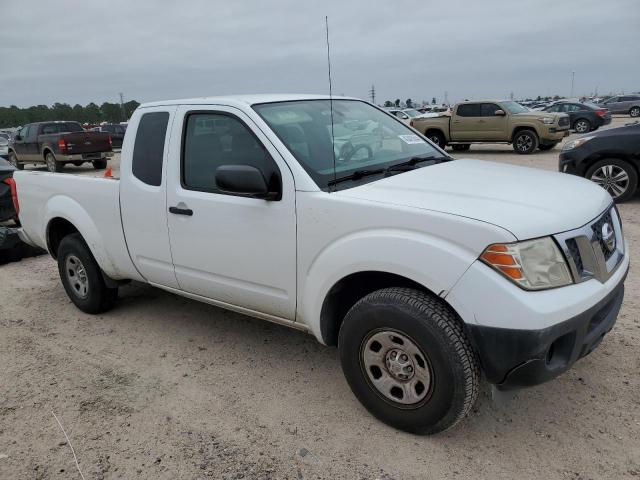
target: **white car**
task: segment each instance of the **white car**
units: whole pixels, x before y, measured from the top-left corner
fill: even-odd
[[[86,313],[101,313],[115,306],[119,285],[129,280],[145,282],[173,293],[308,332],[325,345],[338,345],[343,372],[356,397],[374,416],[399,429],[424,434],[446,430],[470,412],[478,393],[481,377],[503,389],[534,385],[556,377],[596,347],[615,322],[623,299],[629,256],[617,211],[605,190],[585,179],[547,171],[474,160],[455,160],[409,127],[368,102],[342,97],[287,95],[200,98],[143,104],[132,116],[122,150],[119,180],[33,172],[15,172],[23,241],[46,248],[57,261],[62,283],[72,302]]]
[[[404,123],[409,126],[411,119],[423,116],[423,114],[414,109],[410,108],[399,109],[393,108],[389,108],[388,112],[400,119]]]

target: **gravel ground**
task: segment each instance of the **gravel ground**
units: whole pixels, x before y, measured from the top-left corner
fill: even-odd
[[[138,284],[123,287],[117,309],[100,316],[84,315],[73,306],[62,289],[54,262],[47,255],[0,266],[0,473],[2,479],[80,478],[71,451],[53,414],[57,415],[71,441],[86,479],[270,478],[305,479],[407,479],[482,478],[619,479],[640,477],[640,274],[634,264],[627,280],[627,295],[616,327],[597,350],[555,381],[510,395],[493,396],[490,388],[484,388],[471,416],[451,431],[430,438],[401,433],[374,420],[354,399],[341,373],[337,350],[320,346],[312,337],[292,330],[211,307]],[[514,154],[509,146],[475,146],[463,156],[556,170],[558,149],[525,157]],[[626,233],[634,258],[640,253],[640,198],[620,206]],[[94,175],[90,167],[71,167],[67,171]]]

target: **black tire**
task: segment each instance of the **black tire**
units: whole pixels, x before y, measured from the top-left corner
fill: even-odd
[[[640,107],[636,106],[635,106],[631,108],[629,112],[630,116],[635,118],[636,117],[640,117]]]
[[[107,159],[102,159],[93,161],[92,162],[94,169],[99,170],[106,169],[107,167]]]
[[[451,146],[454,151],[469,151],[471,145],[469,144],[453,144]]]
[[[534,131],[530,130],[520,130],[514,135],[513,142],[513,149],[519,154],[531,154],[537,149],[539,142],[538,136]]]
[[[13,151],[9,153],[8,161],[13,165],[13,166],[19,170],[23,170],[24,168],[24,164],[20,163],[15,153]]]
[[[117,299],[118,288],[110,288],[106,286],[101,270],[88,247],[79,233],[74,233],[63,238],[59,246],[57,254],[59,274],[67,295],[76,306],[85,313],[94,314],[105,312],[113,307]],[[84,275],[78,271],[70,273],[78,263],[83,270]],[[80,284],[86,282],[86,294],[82,295]]]
[[[590,132],[592,130],[592,126],[590,121],[586,119],[578,119],[574,122],[573,129],[576,133],[582,134]]]
[[[600,160],[594,164],[586,171],[585,178],[593,181],[603,187],[612,197],[616,203],[622,203],[632,198],[636,192],[638,185],[638,173],[636,169],[626,161],[614,158]],[[615,186],[611,183],[623,171],[626,175],[628,180],[615,182]],[[608,182],[599,180],[601,178],[606,178],[607,174],[607,167],[610,167],[612,181]],[[623,189],[621,193],[618,190]]]
[[[550,144],[540,144],[538,148],[542,151],[547,151],[552,149],[556,147],[557,143],[554,143]]]
[[[82,161],[73,161],[72,164],[77,167],[78,167],[82,166],[84,162]]]
[[[452,427],[469,413],[477,397],[480,373],[478,360],[455,313],[443,302],[431,294],[407,288],[389,288],[376,291],[364,297],[349,310],[340,329],[338,343],[343,372],[354,394],[370,413],[385,423],[402,430],[419,434],[434,434]],[[415,403],[407,405],[389,398],[389,393],[393,393],[394,386],[385,394],[374,385],[365,365],[365,349],[373,348],[376,342],[370,339],[379,335],[386,336],[389,331],[392,339],[395,333],[417,346],[422,357],[409,353],[409,360],[414,360],[415,378],[404,383],[406,387],[413,381],[419,383],[418,368],[430,371],[430,381],[419,394],[425,396]],[[397,354],[394,349],[388,350],[381,346],[379,358],[386,357],[384,365],[389,365],[389,355]],[[391,367],[384,372],[374,372],[375,365],[367,367],[372,375],[380,373],[391,379]],[[417,388],[411,395],[417,395]]]
[[[437,131],[433,130],[435,131],[428,131],[425,135],[431,142],[435,144],[439,147],[444,150],[446,146],[446,140],[444,136],[441,132]]]
[[[64,169],[64,163],[56,161],[54,154],[51,152],[47,152],[45,155],[45,160],[48,171],[53,173],[60,172]]]

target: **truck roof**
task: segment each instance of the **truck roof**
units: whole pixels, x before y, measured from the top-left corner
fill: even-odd
[[[456,103],[458,104],[479,103],[500,103],[504,102],[511,101],[515,102],[515,100],[501,99],[480,99],[476,100],[467,100],[459,102]]]
[[[168,100],[152,102],[141,104],[139,108],[172,105],[207,105],[220,103],[226,105],[251,105],[265,103],[306,100],[326,100],[330,99],[329,95],[307,94],[245,94],[243,95],[213,96],[183,99]],[[338,99],[361,100],[351,97],[339,96],[333,95],[332,99]]]

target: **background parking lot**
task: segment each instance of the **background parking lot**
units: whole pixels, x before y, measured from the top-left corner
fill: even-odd
[[[0,305],[2,386],[0,393],[0,478],[78,478],[72,456],[52,412],[59,417],[73,444],[86,478],[379,478],[383,479],[454,478],[636,478],[640,477],[640,277],[635,264],[630,269],[625,301],[616,326],[600,347],[555,381],[511,395],[493,396],[489,389],[483,390],[473,415],[450,432],[431,437],[416,437],[385,426],[370,416],[351,394],[340,369],[337,349],[321,347],[311,336],[182,298],[145,285],[132,284],[122,288],[117,308],[105,315],[89,316],[74,308],[61,286],[55,262],[45,255],[0,267],[0,298],[6,299]],[[476,145],[456,156],[556,170],[560,148],[527,156],[516,155],[509,145]],[[620,206],[624,229],[634,259],[640,255],[640,197]],[[89,165],[67,168],[65,172],[101,176]],[[610,128],[630,121],[628,117],[615,117]],[[118,176],[119,154],[111,160],[114,176]]]

